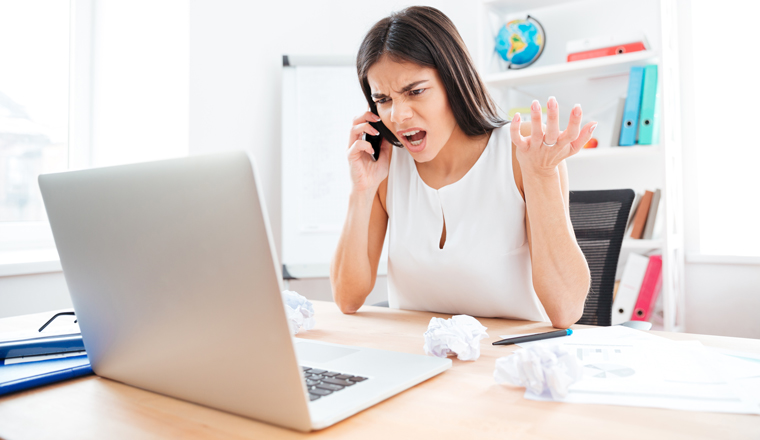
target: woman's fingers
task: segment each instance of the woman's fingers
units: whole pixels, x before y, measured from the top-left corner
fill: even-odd
[[[357,160],[361,160],[364,153],[369,153],[367,154],[374,155],[374,151],[370,143],[366,141],[359,139],[354,142],[349,149],[347,154],[348,156],[349,162],[353,162]]]
[[[370,111],[366,111],[366,112],[360,115],[356,116],[353,120],[352,126],[353,125],[358,125],[361,123],[369,121],[376,122],[380,122],[381,118]]]
[[[356,140],[361,139],[362,134],[366,133],[372,135],[379,135],[379,131],[370,125],[369,122],[378,122],[382,119],[370,111],[368,111],[352,119],[353,125],[350,132],[349,143],[348,141],[349,148],[353,145]]]
[[[361,135],[365,133],[371,135],[376,136],[381,133],[367,122],[365,122],[353,126],[350,133],[350,137],[349,146],[358,139],[361,139]]]
[[[527,148],[527,138],[523,138],[520,132],[521,119],[521,115],[518,113],[516,113],[513,118],[510,124],[510,134],[512,142],[519,148],[523,149]]]
[[[590,122],[581,129],[579,134],[575,140],[570,143],[571,150],[570,155],[577,153],[591,138],[593,133],[597,126],[597,122]]]
[[[531,129],[530,144],[532,147],[536,147],[540,146],[543,141],[543,134],[542,123],[541,119],[542,111],[540,104],[538,100],[534,100],[531,105]]]
[[[567,128],[560,136],[560,141],[569,143],[573,142],[578,138],[580,131],[580,126],[582,118],[582,110],[580,104],[576,104],[571,111],[571,112]]]
[[[542,141],[549,145],[553,145],[557,143],[560,135],[559,122],[559,115],[558,104],[555,97],[551,96],[547,103],[547,119],[546,130]]]

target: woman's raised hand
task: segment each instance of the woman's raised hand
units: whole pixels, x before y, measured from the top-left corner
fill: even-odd
[[[545,129],[542,125],[541,117],[542,111],[538,101],[534,100],[531,106],[531,134],[527,137],[521,136],[520,129],[521,118],[519,113],[515,114],[511,124],[510,131],[512,141],[517,147],[516,154],[523,174],[532,173],[539,175],[553,175],[561,161],[577,153],[590,139],[597,125],[597,122],[590,122],[581,129],[582,111],[580,105],[576,105],[572,110],[567,128],[560,133],[558,103],[554,97],[550,97],[547,104],[547,123]]]
[[[389,151],[391,144],[384,138],[381,145],[381,150],[378,160],[374,161],[373,157],[374,152],[370,143],[362,139],[364,133],[371,135],[380,135],[379,131],[372,127],[369,122],[379,122],[382,118],[369,111],[353,119],[353,126],[350,133],[348,153],[348,158],[353,191],[363,192],[368,191],[375,192],[382,181],[388,176],[389,168]]]

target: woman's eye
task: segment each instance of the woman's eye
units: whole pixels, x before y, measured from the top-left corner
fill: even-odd
[[[389,98],[383,98],[374,102],[377,104],[383,104],[389,101]]]
[[[411,96],[413,96],[422,94],[426,89],[416,89],[409,92]]]

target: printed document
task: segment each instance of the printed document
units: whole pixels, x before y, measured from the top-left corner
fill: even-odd
[[[556,400],[565,402],[639,406],[700,411],[760,414],[760,407],[756,391],[760,389],[760,362],[754,362],[750,359],[726,354],[705,347],[698,341],[674,341],[651,334],[621,326],[579,330],[570,336],[521,344],[524,348],[534,344],[559,344],[576,356],[584,368],[583,378],[570,386],[567,397]],[[525,398],[533,400],[554,400],[549,393],[538,395],[526,390]]]

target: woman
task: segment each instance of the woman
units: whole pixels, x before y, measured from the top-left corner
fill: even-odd
[[[352,187],[347,217],[331,267],[331,280],[335,301],[344,313],[354,313],[372,290],[387,228],[389,235],[388,283],[389,307],[489,317],[550,321],[555,328],[566,328],[580,319],[590,280],[588,267],[574,235],[568,212],[569,194],[565,158],[577,153],[591,137],[597,123],[580,127],[582,113],[579,105],[572,110],[567,130],[559,132],[557,100],[549,98],[546,128],[541,125],[541,108],[537,100],[531,104],[531,123],[522,124],[518,113],[510,124],[500,118],[453,23],[442,12],[430,7],[409,7],[378,22],[365,37],[357,57],[358,76],[371,110],[353,120],[348,150]],[[368,123],[381,121],[389,131],[387,138],[396,139],[403,148],[394,148],[384,139],[378,161],[372,159],[372,146],[361,137],[380,133]]]

